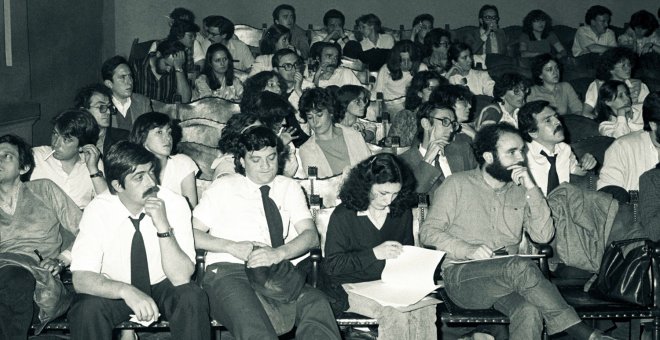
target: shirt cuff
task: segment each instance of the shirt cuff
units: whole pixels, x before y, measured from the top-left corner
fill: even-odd
[[[527,190],[526,194],[526,198],[528,202],[537,202],[543,199],[544,199],[543,193],[542,193],[541,189],[537,186]]]
[[[71,263],[72,259],[71,255],[71,251],[70,250],[66,250],[60,253],[60,257],[67,263]]]

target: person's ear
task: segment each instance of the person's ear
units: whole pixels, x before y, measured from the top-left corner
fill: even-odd
[[[427,130],[431,129],[432,126],[429,119],[427,118],[422,118],[420,121],[420,123],[423,129],[426,130]]]
[[[112,180],[111,182],[111,186],[114,188],[115,192],[123,192],[125,190],[123,186],[120,184],[118,180]]]
[[[112,90],[113,86],[113,82],[110,80],[104,80],[103,83],[105,86]]]
[[[528,131],[527,134],[533,139],[539,138],[538,137],[538,130],[534,130],[536,131]]]
[[[492,152],[484,152],[483,155],[483,157],[487,164],[492,164],[494,161],[494,156]]]
[[[27,173],[31,170],[31,167],[29,165],[25,165],[22,169],[19,169],[19,173],[21,176]]]
[[[240,158],[239,160],[242,167],[245,169],[245,160],[244,158]]]

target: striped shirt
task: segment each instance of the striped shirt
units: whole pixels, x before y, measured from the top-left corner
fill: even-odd
[[[174,103],[174,98],[177,93],[177,88],[176,73],[173,68],[169,73],[162,75],[158,80],[154,74],[153,74],[149,60],[151,59],[147,57],[143,59],[137,60],[132,64],[134,78],[133,91],[155,100],[167,103]]]

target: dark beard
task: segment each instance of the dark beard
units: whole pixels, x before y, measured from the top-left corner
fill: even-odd
[[[509,170],[503,166],[499,159],[497,155],[493,155],[495,156],[494,162],[490,165],[486,165],[485,169],[487,173],[497,180],[502,182],[507,183],[512,181],[512,171],[514,170]],[[514,164],[516,165],[525,166],[524,162]]]

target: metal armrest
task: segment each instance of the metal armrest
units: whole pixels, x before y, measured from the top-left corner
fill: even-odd
[[[197,249],[196,252],[196,256],[195,271],[193,275],[193,279],[197,284],[201,286],[205,271],[205,257],[207,252],[205,250]]]
[[[321,249],[319,248],[313,248],[311,249],[310,250],[310,259],[312,266],[312,274],[311,272],[312,278],[311,276],[312,283],[311,281],[312,286],[316,288],[318,283],[319,267],[319,263],[321,262],[322,256]]]

